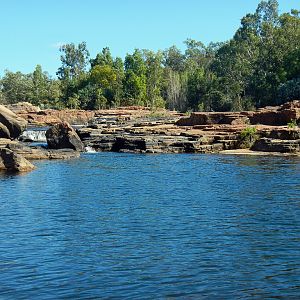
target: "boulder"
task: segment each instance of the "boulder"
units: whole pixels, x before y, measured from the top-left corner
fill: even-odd
[[[9,139],[10,137],[10,133],[8,129],[4,124],[0,123],[0,138],[4,138]]]
[[[84,151],[84,145],[75,131],[70,125],[70,124],[66,122],[62,122],[55,125],[50,128],[46,131],[46,137],[49,149],[62,149],[69,148],[78,151]]]
[[[24,119],[18,116],[10,110],[2,105],[0,105],[0,123],[1,123],[6,127],[9,132],[10,136],[9,137],[14,139],[20,136],[21,133],[26,129],[27,125],[27,121]],[[3,127],[2,129],[2,134],[3,132]]]
[[[21,172],[30,171],[36,168],[33,164],[32,164],[21,155],[15,153],[11,150],[6,148],[2,148],[1,150],[0,148],[0,170],[4,170],[14,172]]]

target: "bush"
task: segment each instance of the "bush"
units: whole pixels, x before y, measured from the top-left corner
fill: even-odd
[[[289,101],[297,99],[300,99],[300,78],[295,78],[297,79],[290,80],[283,84],[281,84],[278,90],[278,95],[279,103],[277,104],[282,104]]]
[[[251,147],[258,138],[257,129],[254,127],[247,127],[240,133],[239,140],[239,148],[251,148]]]
[[[293,129],[297,127],[297,122],[294,118],[293,120],[289,120],[291,121],[287,123],[287,127],[290,129]]]

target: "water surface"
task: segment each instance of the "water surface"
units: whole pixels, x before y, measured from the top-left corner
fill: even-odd
[[[82,154],[80,159],[64,161],[50,161],[36,162],[38,168],[33,172],[19,176],[0,174],[0,299],[220,299],[251,299],[274,298],[297,299],[300,295],[300,163],[298,158],[201,155],[137,155],[108,153]]]

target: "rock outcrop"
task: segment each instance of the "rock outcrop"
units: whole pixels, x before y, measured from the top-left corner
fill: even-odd
[[[185,117],[181,114],[164,110],[154,112],[147,109],[133,108],[124,108],[94,111],[90,120],[90,125],[75,130],[66,122],[60,122],[49,129],[46,134],[49,149],[44,149],[40,147],[26,147],[21,143],[5,143],[10,140],[0,139],[0,148],[7,148],[29,159],[53,159],[78,157],[85,147],[98,151],[128,152],[137,153],[217,153],[225,151],[234,151],[241,148],[252,153],[284,153],[296,155],[300,155],[299,143],[300,139],[300,130],[298,125],[300,121],[300,101],[294,101],[277,107],[268,107],[256,111],[242,112],[204,112],[192,113],[189,117]],[[70,110],[50,112],[46,110],[34,112],[34,116],[41,116],[43,121],[53,118],[50,123],[58,120],[55,116],[61,115],[64,119],[66,114],[70,114]],[[0,129],[0,135],[8,138],[7,127],[3,125]],[[72,115],[82,112],[73,110]],[[31,112],[25,115],[30,119]]]
[[[18,114],[35,113],[41,111],[41,110],[39,107],[35,106],[32,104],[28,102],[19,102],[17,103],[6,105],[6,107],[15,113]]]
[[[179,119],[179,115],[169,115],[166,119],[152,118],[148,115],[139,118],[131,116],[127,118],[120,116],[114,118],[111,114],[107,115],[103,114],[94,120],[94,124],[76,131],[86,147],[90,147],[98,151],[108,151],[142,153],[217,153],[223,151],[229,151],[244,148],[258,149],[257,151],[286,153],[299,155],[298,142],[300,138],[300,130],[297,125],[287,126],[287,124],[279,126],[258,124],[250,125],[254,114],[260,114],[260,111],[256,112],[239,112],[235,113],[217,112],[214,113],[210,112],[192,113],[190,117],[184,117]],[[273,108],[266,108],[261,111],[275,111],[279,114],[290,112],[289,117],[298,117],[295,120],[299,122],[298,113],[298,106],[299,101],[295,101],[291,104]],[[263,144],[264,138],[268,139],[271,141]],[[265,121],[270,124],[270,119]]]
[[[24,119],[18,116],[10,110],[2,105],[0,105],[0,121],[1,125],[0,130],[0,137],[5,138],[10,138],[14,139],[20,136],[21,133],[26,129],[27,125],[27,121]]]
[[[0,151],[0,170],[2,170],[14,172],[26,172],[35,169],[34,165],[32,164],[26,159],[21,155],[15,153],[11,150],[6,148],[1,148]]]
[[[31,112],[21,111],[17,114],[21,117],[27,120],[29,124],[37,126],[42,126],[49,125],[51,126],[61,122],[67,122],[74,125],[84,125],[91,121],[95,117],[95,112],[93,111],[78,110],[74,109],[73,110],[69,109],[59,110],[49,109],[44,110],[36,111]]]
[[[10,133],[8,129],[4,124],[0,123],[0,138],[4,138],[9,139],[10,137]]]
[[[246,124],[250,124],[250,121],[246,113],[240,112],[193,112],[195,113],[191,113],[191,116],[186,118],[182,118],[175,123],[179,126],[188,126],[201,125],[224,124],[239,125]]]
[[[70,124],[66,122],[62,122],[53,126],[46,131],[46,137],[49,149],[63,149],[67,148],[72,149],[78,151],[84,151],[84,146],[79,137],[75,131],[70,125]]]
[[[11,108],[21,117],[27,120],[30,125],[37,126],[51,126],[61,122],[67,122],[73,125],[87,125],[88,123],[92,123],[95,119],[99,119],[99,122],[120,120],[122,119],[125,121],[147,115],[150,116],[154,113],[148,108],[135,106],[127,107],[120,107],[115,109],[99,110],[92,111],[73,109],[68,109],[58,110],[50,109],[31,111],[29,106],[26,110],[23,105],[14,107],[16,108]],[[167,114],[170,115],[170,113],[165,110],[162,110],[157,113],[161,115]],[[173,115],[181,116],[183,115],[176,112],[172,112]],[[106,120],[102,117],[105,116]]]
[[[251,150],[256,151],[269,152],[290,153],[298,153],[300,150],[300,139],[296,140],[286,140],[276,139],[266,138],[262,138],[257,140],[251,148]]]
[[[198,112],[192,113],[189,117],[181,118],[177,123],[178,126],[191,126],[200,125],[223,124],[239,125],[248,124],[255,125],[257,124],[273,126],[283,126],[292,120],[299,123],[300,121],[300,100],[295,100],[295,101],[283,104],[284,105],[273,107],[267,107],[254,111],[232,112]]]

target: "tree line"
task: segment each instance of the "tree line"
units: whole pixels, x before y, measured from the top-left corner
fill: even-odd
[[[0,103],[13,103],[21,101],[27,101],[45,108],[71,108],[94,109],[107,108],[119,106],[138,105],[150,107],[164,107],[181,111],[227,111],[244,110],[271,105],[278,105],[293,99],[300,99],[300,11],[292,9],[290,13],[279,14],[278,2],[275,0],[261,1],[254,13],[250,13],[242,18],[240,26],[230,41],[205,45],[199,41],[188,39],[184,42],[186,48],[184,52],[173,46],[163,51],[156,51],[136,49],[132,54],[127,54],[124,60],[119,57],[113,57],[108,47],[103,48],[95,58],[91,58],[85,42],[76,45],[72,43],[64,45],[60,48],[61,64],[57,72],[57,78],[51,78],[38,64],[31,74],[7,71],[0,80]]]

